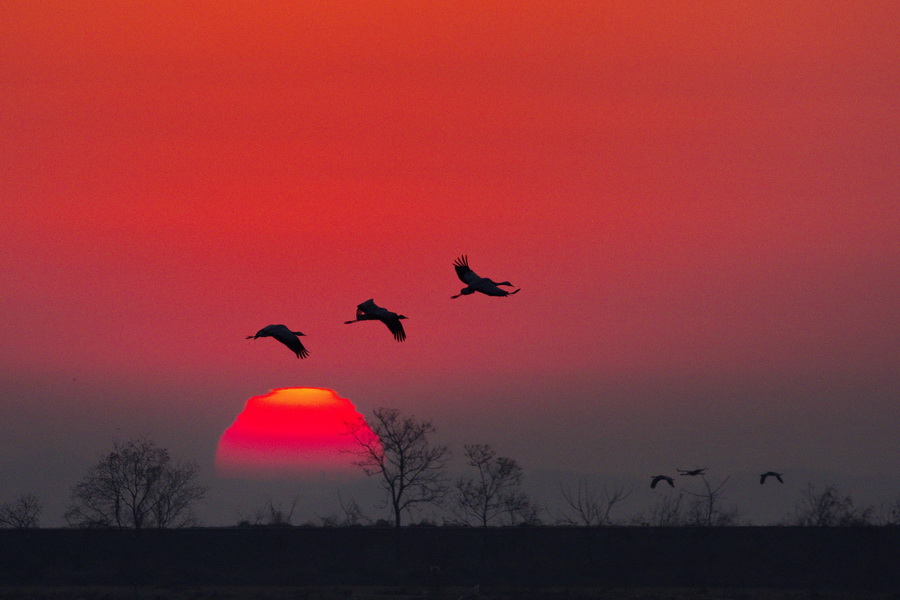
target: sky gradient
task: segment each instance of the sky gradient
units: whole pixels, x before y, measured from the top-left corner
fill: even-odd
[[[708,466],[718,474],[779,470],[874,478],[900,465],[900,361],[898,153],[898,5],[893,2],[760,2],[745,3],[515,2],[266,3],[7,3],[0,6],[0,228],[4,357],[0,369],[0,502],[30,491],[47,500],[46,523],[59,521],[68,489],[114,440],[146,435],[182,458],[198,461],[215,493],[213,461],[217,440],[251,397],[293,385],[333,389],[367,415],[381,405],[433,419],[444,442],[492,444],[526,469],[645,477],[679,467]],[[451,262],[465,252],[475,272],[523,288],[515,297],[449,297],[460,290]],[[409,317],[401,345],[378,323],[343,324],[366,298]],[[300,362],[274,340],[244,340],[270,322],[302,331],[310,357]],[[212,494],[206,521],[231,522]],[[893,474],[880,500],[896,498],[900,483]]]

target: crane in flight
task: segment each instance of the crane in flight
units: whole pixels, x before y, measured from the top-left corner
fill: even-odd
[[[767,471],[767,472],[760,474],[760,484],[764,484],[767,478],[771,476],[776,478],[779,482],[783,484],[782,474],[777,472],[771,471]]]
[[[685,476],[702,476],[709,468],[700,468],[698,469],[687,470],[677,469],[680,475]]]
[[[501,297],[511,295],[521,290],[508,291],[500,288],[499,286],[515,287],[508,281],[500,282],[496,282],[488,278],[484,278],[477,275],[469,266],[467,256],[464,255],[457,258],[453,264],[459,279],[467,286],[461,290],[459,294],[451,296],[451,298],[457,298],[463,295],[468,295],[478,292],[490,296],[496,296]]]
[[[664,481],[674,488],[673,478],[669,476],[663,475],[657,475],[651,476],[652,480],[650,486],[651,488],[655,488],[660,481]]]
[[[309,355],[308,351],[299,340],[299,336],[304,336],[303,332],[295,331],[291,331],[288,327],[283,324],[273,324],[265,327],[257,332],[255,335],[249,336],[245,339],[255,339],[261,337],[272,337],[286,346],[297,355],[300,359],[305,358]]]
[[[408,317],[390,311],[375,304],[373,299],[370,299],[357,306],[356,319],[344,322],[347,324],[368,320],[377,320],[383,322],[391,332],[396,341],[401,342],[407,338],[402,324],[400,319],[408,319]]]

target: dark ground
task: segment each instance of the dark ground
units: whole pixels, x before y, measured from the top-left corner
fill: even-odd
[[[479,595],[473,595],[475,588],[457,588],[451,587],[435,590],[400,587],[367,586],[363,587],[336,586],[290,587],[171,587],[149,586],[125,587],[101,586],[28,586],[22,587],[0,588],[0,600],[281,600],[427,600],[431,599],[462,600],[723,600],[896,600],[900,594],[887,592],[821,592],[801,590],[688,588],[573,588],[561,587],[538,590],[524,588],[506,587],[481,589]]]
[[[645,527],[565,528],[535,527],[527,528],[405,528],[401,530],[366,528],[244,528],[131,531],[73,529],[20,531],[0,530],[0,599],[98,599],[141,598],[165,600],[242,599],[313,599],[458,598],[479,592],[471,598],[604,599],[728,598],[733,599],[900,599],[900,527],[821,528],[799,527],[661,528]]]

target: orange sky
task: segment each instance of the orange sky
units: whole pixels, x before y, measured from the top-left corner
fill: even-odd
[[[5,357],[2,364],[1,453],[10,466],[45,459],[35,440],[50,434],[87,462],[116,435],[148,434],[198,460],[211,462],[216,440],[249,398],[277,387],[314,386],[334,389],[365,413],[380,405],[427,415],[453,443],[493,443],[530,467],[651,471],[673,454],[698,463],[722,454],[722,468],[754,468],[760,462],[872,473],[900,463],[898,395],[898,131],[897,4],[893,2],[772,2],[742,3],[527,2],[257,3],[7,3],[0,6],[0,236]],[[515,298],[449,297],[460,289],[451,261],[466,252],[476,272],[523,287]],[[367,298],[409,316],[407,342],[397,345],[380,324],[342,325]],[[283,322],[306,333],[310,359],[298,362],[281,346],[243,340],[266,324]]]

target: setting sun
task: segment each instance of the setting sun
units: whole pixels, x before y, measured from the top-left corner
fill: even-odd
[[[282,477],[325,477],[353,473],[352,456],[346,451],[354,449],[354,439],[346,434],[347,425],[366,421],[349,400],[340,397],[333,390],[318,388],[282,388],[249,399],[244,409],[220,438],[216,455],[216,471],[219,476],[258,479],[268,479]]]

